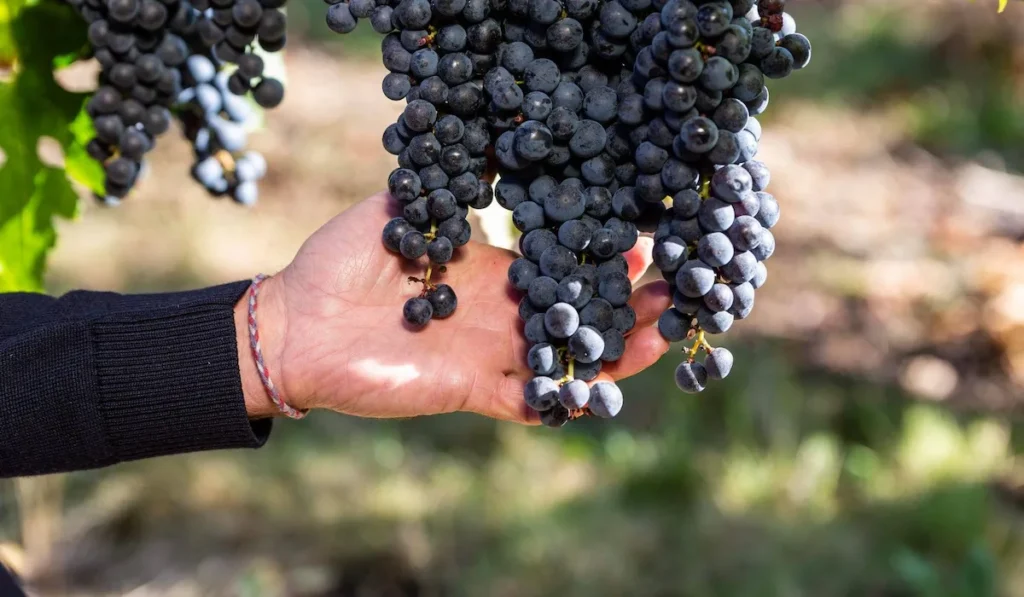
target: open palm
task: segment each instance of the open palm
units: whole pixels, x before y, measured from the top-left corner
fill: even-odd
[[[423,277],[423,265],[412,264],[388,252],[380,241],[380,232],[397,207],[387,194],[378,194],[356,205],[331,220],[307,240],[290,266],[269,281],[259,309],[275,309],[282,324],[263,344],[279,368],[278,381],[286,401],[300,408],[325,408],[357,416],[402,417],[468,410],[495,418],[534,423],[538,417],[523,404],[522,386],[531,375],[525,364],[526,343],[518,313],[518,297],[507,281],[507,267],[517,257],[513,252],[473,242],[460,249],[444,274],[432,276],[432,281],[450,284],[458,295],[458,308],[450,318],[430,322],[424,329],[412,330],[401,316],[404,302],[422,291],[422,283],[408,281],[410,276]],[[631,303],[637,314],[637,326],[629,338],[625,355],[618,363],[607,363],[597,381],[627,377],[649,366],[669,348],[651,325],[671,301],[667,284],[658,281],[636,290]],[[650,241],[643,238],[628,256],[631,278],[636,281],[649,264]]]

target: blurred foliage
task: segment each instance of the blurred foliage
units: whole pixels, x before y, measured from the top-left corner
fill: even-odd
[[[193,579],[204,561],[237,560],[220,568],[222,579],[232,595],[616,595],[758,597],[877,595],[881,596],[980,597],[1017,594],[1023,580],[1013,565],[1022,555],[1019,515],[996,499],[988,482],[1013,466],[1013,426],[1001,420],[956,417],[936,407],[914,402],[896,389],[795,368],[784,344],[756,342],[734,349],[745,366],[699,397],[682,396],[672,386],[673,354],[648,373],[623,383],[630,404],[616,424],[587,420],[559,431],[520,428],[465,414],[403,421],[366,421],[326,414],[277,426],[268,449],[164,459],[71,476],[69,526],[86,519],[98,529],[74,538],[75,550],[102,558],[102,565],[69,566],[68,586],[125,590],[172,566]],[[120,485],[135,488],[121,510],[103,516]],[[177,545],[172,562],[143,556],[168,544]]]
[[[813,66],[797,76],[773,83],[772,97],[782,102],[803,98],[876,111],[901,110],[910,124],[911,140],[941,156],[975,158],[986,153],[997,153],[1013,171],[1024,171],[1024,111],[1018,55],[1020,27],[1011,14],[994,21],[983,21],[988,15],[958,12],[947,4],[921,5],[920,10],[908,11],[904,3],[873,3],[854,11],[852,18],[838,18],[834,7],[806,4],[797,12],[800,31],[814,41]],[[959,26],[950,24],[956,19],[963,21]],[[770,120],[776,108],[765,115]]]

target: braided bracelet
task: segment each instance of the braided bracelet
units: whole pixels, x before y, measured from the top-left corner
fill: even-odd
[[[263,274],[257,274],[253,279],[249,290],[248,311],[248,325],[250,345],[259,375],[271,399],[280,411],[287,416],[294,419],[302,419],[309,411],[295,409],[284,402],[272,380],[264,361],[256,319],[257,301],[261,285],[269,277]]]

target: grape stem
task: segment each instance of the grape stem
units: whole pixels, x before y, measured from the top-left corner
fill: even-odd
[[[424,288],[420,296],[425,296],[427,292],[436,288],[436,285],[431,282],[431,278],[433,271],[433,264],[429,262],[423,278],[418,278],[411,276],[407,279],[411,282],[417,282],[423,284]],[[423,235],[427,241],[431,241],[436,238],[437,226],[436,220],[431,219],[431,230]],[[442,272],[446,271],[445,266],[441,266],[437,269]]]
[[[428,263],[424,279],[425,290],[434,288],[430,281],[433,263]],[[427,240],[431,241],[436,238],[437,228],[437,223],[435,219],[431,217],[431,227],[430,232],[424,235]]]
[[[707,341],[705,337],[705,331],[698,328],[698,332],[693,345],[687,353],[689,361],[693,361],[696,357],[697,353],[702,349],[709,353],[714,349]]]
[[[214,154],[215,159],[221,164],[225,171],[233,172],[235,169],[235,161],[230,152],[222,149],[218,151]]]

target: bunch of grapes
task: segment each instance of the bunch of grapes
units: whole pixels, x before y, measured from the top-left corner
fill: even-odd
[[[189,85],[179,96],[178,113],[186,137],[191,141],[195,158],[191,174],[212,196],[229,195],[242,205],[253,205],[258,199],[258,181],[266,174],[266,162],[260,153],[245,150],[247,142],[247,127],[254,118],[254,110],[249,103],[229,91],[230,79],[238,72],[217,71],[212,61],[204,55],[194,54],[188,60],[186,79]]]
[[[650,120],[649,131],[666,127],[676,135],[651,135],[636,148],[635,159],[639,171],[656,172],[674,158],[686,164],[698,177],[672,196],[672,210],[666,213],[655,232],[654,262],[674,288],[673,308],[662,314],[657,326],[667,341],[695,340],[676,372],[676,384],[686,393],[702,392],[709,380],[723,379],[731,370],[734,356],[725,348],[712,348],[705,336],[727,332],[736,319],[745,319],[753,310],[755,291],[767,281],[765,262],[775,250],[775,239],[769,229],[779,220],[779,204],[766,190],[771,175],[764,163],[755,160],[762,129],[755,117],[766,109],[770,96],[764,80],[782,78],[808,65],[812,49],[806,37],[796,32],[794,20],[784,12],[784,0],[713,2],[697,6],[689,2],[670,0],[658,13],[647,18],[653,29],[661,28],[637,56],[633,77],[643,88]],[[653,181],[637,181],[637,191],[645,198],[666,194]],[[701,349],[708,355],[702,364],[695,360]]]
[[[100,200],[115,205],[132,190],[144,166],[144,156],[155,147],[156,138],[168,130],[173,117],[179,118],[197,156],[192,175],[214,196],[229,195],[242,204],[252,204],[258,197],[257,181],[266,173],[266,162],[257,152],[245,151],[247,126],[254,120],[254,110],[244,97],[249,94],[260,107],[271,108],[282,102],[284,90],[280,81],[264,75],[264,59],[251,51],[256,41],[266,51],[278,51],[284,46],[286,21],[280,9],[284,0],[219,0],[211,7],[207,0],[67,0],[88,23],[88,38],[94,56],[100,64],[99,87],[86,105],[97,135],[87,146],[90,155],[105,166],[105,188]]]
[[[401,117],[383,133],[384,148],[398,157],[399,167],[389,176],[389,190],[405,212],[385,226],[383,244],[407,260],[428,259],[423,293],[407,302],[403,316],[414,327],[451,314],[457,305],[453,289],[430,280],[469,238],[468,211],[491,203],[490,176],[499,176],[493,194],[521,232],[519,257],[508,270],[509,283],[524,294],[518,309],[530,344],[527,363],[536,375],[525,387],[525,399],[547,425],[560,426],[584,413],[611,418],[622,408],[622,392],[611,382],[589,385],[605,363],[620,359],[635,321],[625,252],[633,248],[641,231],[655,233],[654,260],[673,288],[676,306],[661,317],[658,328],[669,341],[695,340],[676,376],[683,391],[699,391],[710,378],[724,378],[732,367],[732,354],[709,346],[704,333],[720,333],[751,312],[754,290],[766,281],[763,263],[775,247],[769,228],[778,220],[778,203],[764,191],[770,173],[755,157],[761,130],[755,118],[769,103],[764,77],[780,78],[810,62],[810,45],[784,10],[782,0],[624,0],[352,0],[330,2],[326,22],[334,32],[350,33],[364,17],[383,35],[384,95],[408,103]],[[702,365],[694,360],[701,348],[709,354]]]

